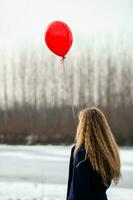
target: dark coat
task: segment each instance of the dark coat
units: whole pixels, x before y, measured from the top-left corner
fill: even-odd
[[[81,145],[81,146],[76,153],[77,154],[73,157],[74,146],[72,147],[71,152],[69,167],[69,173],[67,191],[67,200],[107,200],[106,191],[108,187],[106,187],[103,183],[100,175],[94,170],[93,169],[89,159],[83,161],[85,157],[85,149],[83,145]],[[111,181],[109,184],[110,185]]]

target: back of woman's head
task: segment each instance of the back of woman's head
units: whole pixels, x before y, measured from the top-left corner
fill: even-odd
[[[102,111],[97,108],[93,107],[82,110],[79,114],[79,122],[76,135],[75,142],[76,143],[74,153],[74,155],[82,143],[83,144],[84,144],[86,152],[86,160],[88,157],[91,162],[93,169],[97,171],[101,176],[104,184],[108,186],[108,181],[112,181],[113,180],[116,184],[121,176],[120,169],[120,163],[119,150],[118,146],[115,141],[114,137],[111,131],[107,121]]]

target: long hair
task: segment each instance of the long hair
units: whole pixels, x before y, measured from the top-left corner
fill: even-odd
[[[101,175],[103,183],[108,186],[108,181],[112,181],[112,180],[117,184],[121,176],[120,168],[121,166],[120,158],[119,153],[119,148],[115,141],[114,137],[112,133],[106,118],[100,109],[93,107],[80,111],[79,116],[79,122],[75,139],[75,143],[74,156],[82,143],[85,147],[86,152],[85,159],[89,159],[91,163],[94,170],[95,170]]]

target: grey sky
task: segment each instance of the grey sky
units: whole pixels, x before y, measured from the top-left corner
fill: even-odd
[[[49,22],[56,20],[62,20],[66,22],[71,28],[76,39],[79,35],[81,39],[87,37],[87,34],[92,35],[98,33],[102,34],[108,32],[112,34],[117,33],[124,32],[132,34],[133,30],[131,22],[133,18],[133,0],[10,0],[0,0],[0,49],[6,48],[10,49],[16,48],[16,46],[25,44],[42,45],[43,43],[43,34],[45,29]]]

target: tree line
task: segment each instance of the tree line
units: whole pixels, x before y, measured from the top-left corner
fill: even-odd
[[[53,55],[47,56],[42,52],[38,53],[34,51],[30,52],[22,51],[15,57],[8,59],[5,57],[1,57],[0,68],[1,73],[0,78],[0,143],[17,144],[45,144],[49,143],[56,144],[69,144],[73,142],[75,136],[76,130],[71,107],[71,97],[73,100],[76,117],[78,123],[78,112],[86,107],[95,106],[103,110],[106,116],[117,141],[121,145],[133,145],[133,125],[132,121],[133,117],[133,91],[132,87],[133,81],[133,71],[132,66],[133,56],[124,52],[116,56],[109,50],[98,55],[91,49],[84,52],[81,52],[78,57],[72,56],[65,60],[65,73],[64,75],[63,66]]]

